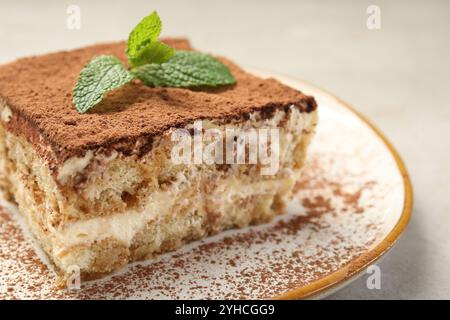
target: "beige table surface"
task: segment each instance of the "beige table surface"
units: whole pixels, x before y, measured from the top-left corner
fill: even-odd
[[[369,117],[390,139],[398,149],[408,167],[415,190],[415,206],[412,220],[406,232],[388,255],[379,264],[382,276],[380,290],[369,290],[366,286],[367,275],[331,296],[332,299],[355,298],[450,298],[450,46],[450,1],[288,1],[252,0],[190,1],[113,1],[42,1],[0,0],[0,64],[22,56],[76,47],[95,42],[124,39],[137,21],[152,10],[157,9],[163,18],[163,35],[189,36],[196,47],[232,58],[241,65],[271,70],[303,79],[330,91],[352,104]],[[70,30],[66,27],[67,7],[73,3],[81,8],[81,30]],[[369,30],[366,26],[368,5],[378,5],[381,10],[381,30]]]

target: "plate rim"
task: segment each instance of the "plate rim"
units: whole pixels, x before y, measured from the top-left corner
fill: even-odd
[[[381,140],[392,156],[402,177],[404,192],[404,200],[402,212],[399,218],[394,226],[378,245],[368,251],[332,273],[311,283],[304,286],[289,290],[281,294],[271,297],[271,299],[281,300],[310,299],[324,295],[328,291],[332,291],[340,286],[350,282],[391,249],[407,226],[412,214],[413,202],[413,189],[410,177],[405,164],[400,155],[393,145],[377,126],[372,123],[369,119],[354,107],[340,98],[330,92],[308,82],[291,76],[257,68],[247,68],[253,74],[273,77],[283,83],[285,80],[297,83],[331,99],[351,112],[370,128]]]

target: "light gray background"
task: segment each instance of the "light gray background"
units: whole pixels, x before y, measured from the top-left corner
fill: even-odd
[[[12,1],[0,0],[0,62],[6,62],[21,56],[77,47],[94,42],[125,39],[133,26],[145,15],[154,9],[158,10],[164,23],[163,35],[188,36],[197,48],[227,56],[242,65],[274,71],[306,80],[332,92],[350,103],[370,118],[382,130],[398,149],[407,165],[414,185],[415,201],[413,217],[407,230],[398,243],[379,265],[382,272],[381,290],[367,290],[365,276],[333,295],[332,299],[355,298],[445,298],[450,299],[450,57],[450,1],[284,1],[254,0],[188,1],[81,1]],[[81,6],[82,21],[81,30],[71,31],[66,28],[66,10],[69,3]],[[366,9],[371,3],[381,7],[381,30],[368,30],[366,26]]]

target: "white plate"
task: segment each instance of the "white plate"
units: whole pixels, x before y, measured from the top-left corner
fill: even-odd
[[[309,150],[308,159],[298,186],[298,192],[288,209],[288,213],[268,224],[243,230],[231,230],[210,238],[190,244],[175,252],[166,254],[155,260],[133,264],[112,276],[96,281],[84,283],[80,291],[69,291],[55,288],[55,276],[51,266],[45,261],[45,257],[19,225],[20,221],[13,207],[0,211],[0,298],[139,298],[150,299],[173,298],[199,299],[210,298],[313,298],[325,296],[349,283],[390,248],[406,226],[411,214],[412,194],[410,182],[404,166],[395,150],[377,129],[345,103],[321,90],[297,80],[258,71],[252,71],[263,76],[272,76],[289,85],[315,96],[318,103],[320,120],[316,136]]]

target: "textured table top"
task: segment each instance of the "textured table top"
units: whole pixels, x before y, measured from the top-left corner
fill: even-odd
[[[448,54],[450,47],[450,2],[444,0],[423,2],[415,1],[288,1],[199,1],[95,1],[79,0],[70,2],[79,6],[81,14],[81,28],[72,30],[67,27],[69,2],[32,1],[8,2],[1,0],[0,21],[0,64],[22,56],[78,47],[95,42],[124,39],[136,22],[153,9],[157,9],[163,20],[163,35],[188,36],[195,47],[229,57],[241,65],[278,72],[300,78],[326,89],[348,102],[370,118],[386,135],[396,147],[405,161],[414,186],[415,200],[413,216],[408,228],[396,245],[378,265],[381,271],[381,289],[367,289],[368,274],[331,296],[330,299],[406,298],[413,299],[450,298],[450,138],[450,61]],[[373,3],[381,9],[381,28],[373,31],[367,28],[367,7]]]

